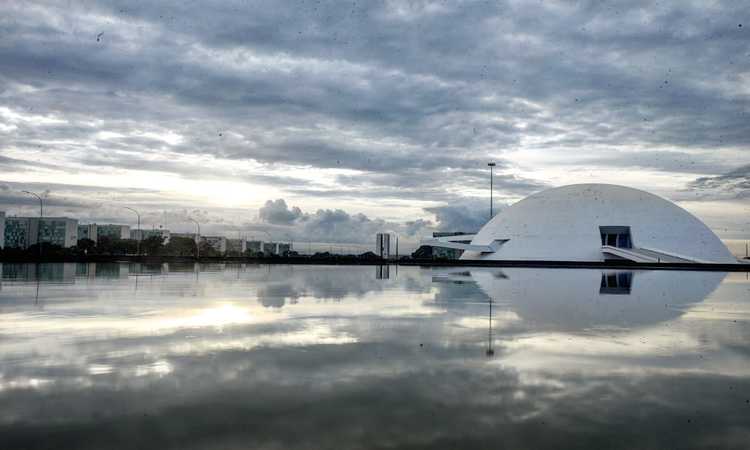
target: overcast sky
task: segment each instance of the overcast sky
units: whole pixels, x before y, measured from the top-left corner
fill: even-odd
[[[383,1],[341,2],[309,1],[178,1],[67,1],[53,2],[5,1],[0,8],[0,209],[12,214],[37,214],[35,200],[19,190],[46,191],[49,214],[73,216],[85,221],[135,223],[135,217],[122,206],[140,209],[146,227],[164,225],[177,232],[191,229],[188,215],[202,221],[207,232],[226,233],[264,228],[276,234],[339,242],[371,242],[375,231],[393,230],[415,238],[435,228],[474,231],[488,216],[488,161],[495,161],[497,209],[544,188],[582,182],[613,182],[647,190],[671,199],[698,216],[725,239],[750,237],[750,2],[734,1]]]

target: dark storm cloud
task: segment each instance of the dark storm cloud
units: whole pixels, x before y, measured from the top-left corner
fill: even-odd
[[[289,193],[338,199],[368,198],[452,202],[472,199],[464,190],[486,184],[485,161],[495,159],[505,174],[497,178],[499,195],[516,198],[540,189],[546,181],[526,178],[506,154],[511,150],[527,148],[602,167],[650,168],[668,173],[720,173],[727,168],[709,153],[718,148],[744,155],[749,142],[747,85],[750,74],[750,54],[747,46],[750,6],[739,2],[536,2],[369,2],[344,5],[338,2],[129,2],[103,1],[84,5],[37,3],[8,5],[0,22],[0,103],[0,151],[52,153],[61,161],[60,170],[85,174],[86,167],[175,173],[187,178],[231,178],[277,187]],[[262,174],[248,175],[179,159],[195,155],[259,163]],[[276,174],[287,167],[310,169],[344,169],[355,173],[328,175],[335,184],[325,188],[295,177]],[[8,155],[0,166],[19,171],[29,169]],[[468,227],[479,222],[451,222],[446,214],[444,222]],[[118,134],[103,139],[98,133],[104,131]],[[675,152],[662,156],[664,147]]]
[[[669,4],[652,9],[618,2],[599,4],[585,2],[523,8],[509,2],[443,6],[431,12],[427,5],[382,3],[345,8],[337,3],[287,5],[259,2],[248,16],[244,3],[220,3],[209,5],[166,4],[157,6],[99,3],[93,10],[113,17],[110,22],[83,24],[76,34],[50,24],[32,26],[30,19],[5,23],[9,35],[16,38],[3,47],[6,76],[46,84],[66,82],[90,83],[127,92],[132,89],[174,94],[180,99],[206,106],[274,107],[339,116],[346,121],[383,122],[396,128],[428,122],[450,111],[504,113],[534,117],[528,107],[501,105],[484,106],[478,99],[491,93],[509,101],[512,95],[534,101],[549,100],[581,119],[589,110],[581,107],[618,106],[614,113],[632,113],[621,108],[638,105],[647,113],[668,109],[687,114],[701,113],[709,99],[712,112],[743,112],[737,100],[717,109],[722,101],[707,86],[697,90],[690,84],[705,79],[702,64],[686,59],[688,51],[700,61],[710,63],[717,76],[730,78],[747,67],[744,31],[726,15],[746,13],[724,3],[705,11],[697,5]],[[274,65],[248,70],[205,66],[178,43],[181,37],[209,49],[240,52],[236,55],[240,63],[259,53],[272,58],[286,56],[308,64]],[[111,52],[152,39],[159,39],[147,52]],[[324,65],[342,65],[358,78],[339,78]],[[47,47],[37,45],[59,39],[73,41],[74,47]],[[84,31],[107,28],[101,43]],[[71,22],[70,11],[49,9]],[[449,136],[434,136],[434,142],[451,141]],[[695,121],[673,125],[695,129]],[[504,130],[518,136],[518,130],[510,126]],[[633,58],[631,65],[621,66],[628,56]],[[132,35],[140,29],[145,35],[139,39]],[[563,93],[569,104],[558,104]],[[604,61],[587,56],[605,56]]]

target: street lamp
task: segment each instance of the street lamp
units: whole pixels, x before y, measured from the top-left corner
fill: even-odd
[[[43,212],[43,200],[40,195],[30,191],[23,190],[22,192],[30,195],[34,196],[39,199],[40,205],[40,219],[37,228],[37,244],[39,248],[39,256],[41,259],[42,253],[42,246],[40,236],[40,232],[42,224]]]
[[[142,233],[140,230],[140,216],[139,212],[132,208],[126,206],[122,208],[127,209],[135,213],[137,217],[138,238],[137,243],[137,255],[140,256],[140,247],[142,235]]]
[[[494,162],[490,162],[487,164],[490,168],[490,220],[492,219],[493,215],[493,169],[496,165],[496,163]]]
[[[200,259],[200,226],[199,222],[192,218],[188,217],[188,220],[196,224],[197,228],[196,249],[196,259]]]

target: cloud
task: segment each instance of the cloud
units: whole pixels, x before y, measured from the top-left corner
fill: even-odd
[[[260,220],[277,225],[287,225],[291,224],[302,217],[302,212],[299,207],[288,208],[284,199],[278,199],[274,201],[269,199],[265,204],[259,211],[259,216]]]
[[[264,199],[303,196],[373,215],[361,202],[411,202],[413,216],[436,203],[453,204],[476,198],[486,183],[486,161],[498,162],[498,198],[511,202],[545,186],[592,180],[626,168],[632,169],[629,182],[678,194],[685,184],[684,174],[716,174],[728,170],[726,161],[750,164],[747,82],[750,65],[746,45],[748,29],[736,23],[749,12],[743,3],[666,1],[655,5],[638,2],[538,2],[532,5],[506,0],[498,2],[430,5],[419,2],[365,2],[342,8],[338,2],[301,3],[292,8],[276,1],[128,4],[106,1],[84,6],[38,2],[7,6],[0,24],[0,153],[0,166],[17,180],[49,180],[56,183],[112,185],[146,189],[166,175],[184,182],[171,184],[163,205],[153,201],[143,206],[154,211],[198,207],[226,215],[212,197],[195,194],[216,181],[231,181],[249,190],[253,210],[263,207]],[[122,193],[122,202],[143,202],[136,194]]]
[[[29,307],[23,284],[11,283],[2,292],[19,323],[44,328],[45,333],[13,332],[4,337],[5,346],[36,348],[35,358],[19,358],[15,352],[1,353],[0,434],[10,448],[42,447],[52,440],[63,448],[126,448],[139,445],[163,448],[309,448],[342,447],[497,448],[511,443],[522,448],[601,448],[603,442],[615,449],[654,447],[702,448],[716,441],[729,448],[742,448],[746,441],[743,432],[750,417],[745,395],[750,383],[742,371],[733,375],[746,359],[747,327],[682,326],[667,356],[659,342],[622,352],[622,346],[664,333],[648,324],[631,323],[625,328],[586,328],[585,336],[578,330],[547,330],[534,315],[515,317],[513,311],[520,306],[496,301],[494,335],[496,359],[486,359],[488,299],[473,283],[431,283],[432,271],[404,267],[394,279],[378,280],[372,267],[291,267],[248,267],[235,278],[234,269],[203,271],[198,282],[193,273],[170,273],[166,280],[142,283],[138,295],[150,299],[147,305],[128,305],[119,321],[112,318],[111,305],[87,290],[71,300],[68,289],[41,289],[49,317],[64,317],[66,327],[48,328],[55,320],[38,323]],[[710,370],[695,370],[696,347],[714,348]],[[212,320],[175,329],[163,322],[186,316]],[[247,312],[249,320],[217,327],[215,320],[243,318],[225,316],[227,312]],[[232,308],[217,307],[215,293],[219,284]],[[598,346],[582,355],[574,348],[594,339]],[[133,297],[130,289],[113,291],[114,302]],[[71,326],[85,327],[88,332],[70,333]],[[257,301],[248,301],[256,287],[259,293]],[[125,333],[112,333],[113,326],[129,330]],[[55,342],[34,346],[40,339]],[[679,308],[664,314],[682,314]],[[549,365],[551,357],[563,362]]]
[[[424,219],[396,222],[370,217],[361,213],[353,214],[341,209],[321,209],[310,213],[302,211],[299,207],[289,207],[284,199],[267,200],[259,215],[263,222],[279,227],[272,231],[272,235],[293,237],[298,240],[311,240],[320,242],[357,243],[373,243],[376,233],[386,232],[400,235],[415,242],[435,231],[453,231],[476,232],[488,221],[488,211],[482,200],[474,199],[459,205],[448,205],[424,208],[424,212],[435,216],[435,221]]]
[[[459,231],[467,233],[473,233],[477,232],[486,224],[489,219],[489,201],[485,203],[478,200],[474,200],[463,204],[424,208],[426,211],[435,215],[437,223],[436,228],[442,231]],[[499,211],[497,203],[494,210],[495,215]]]
[[[750,196],[750,165],[746,165],[737,168],[721,175],[704,177],[700,177],[689,183],[688,189],[713,198],[746,198]]]

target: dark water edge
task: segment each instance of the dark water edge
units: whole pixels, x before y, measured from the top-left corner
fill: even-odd
[[[182,263],[199,261],[205,263],[231,263],[301,265],[366,265],[370,266],[387,265],[395,265],[429,267],[500,267],[555,268],[586,268],[662,270],[688,270],[734,272],[750,272],[750,261],[730,264],[676,263],[643,263],[628,261],[537,261],[523,260],[481,261],[426,259],[418,259],[407,257],[396,259],[365,258],[346,255],[335,255],[328,257],[300,256],[286,257],[203,257],[199,258],[178,256],[145,256],[123,255],[119,256],[94,255],[90,256],[62,257],[0,257],[0,262],[29,263],[43,262],[52,263],[74,262],[79,263],[103,263],[138,262],[151,264],[166,263]]]

